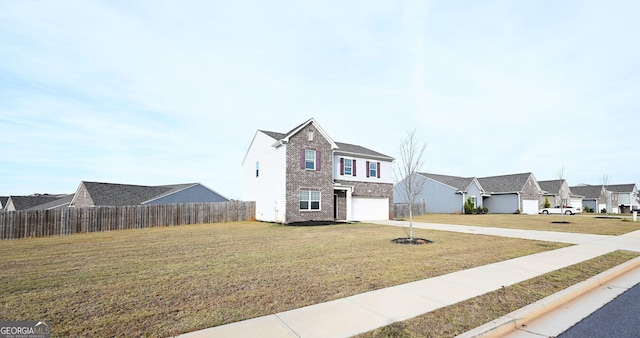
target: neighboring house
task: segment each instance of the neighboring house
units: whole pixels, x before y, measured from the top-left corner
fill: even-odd
[[[313,118],[285,133],[257,130],[242,162],[243,200],[256,201],[256,220],[285,223],[315,221],[391,219],[392,215],[393,191],[392,164],[394,158],[358,145],[335,142]]]
[[[616,204],[612,202],[612,206],[611,210],[615,210],[617,206],[617,212],[622,213],[629,213],[633,209],[638,208],[638,190],[636,184],[618,184],[616,185],[606,185],[606,190],[610,192],[612,200],[616,200]]]
[[[463,213],[466,200],[470,197],[474,203],[474,208],[483,207],[482,199],[484,192],[477,179],[473,177],[461,177],[424,173],[416,173],[415,180],[423,180],[424,182],[422,193],[418,196],[414,202],[422,205],[425,213]],[[394,188],[394,195],[393,199],[395,203],[407,203],[402,192],[404,181],[400,181]]]
[[[25,210],[49,210],[69,207],[70,203],[75,195],[73,194],[69,194],[65,195],[58,195],[58,198],[46,203],[41,204],[31,207]]]
[[[573,194],[573,192],[564,179],[556,179],[558,180],[537,181],[542,191],[542,195],[539,201],[539,208],[543,208],[546,200],[548,200],[551,207],[560,206],[569,206],[582,209],[582,196]]]
[[[526,214],[538,214],[538,204],[542,191],[535,177],[532,173],[523,173],[517,174],[477,178],[486,195],[483,199],[483,206],[488,208],[490,213],[513,213],[520,212]]]
[[[170,204],[181,203],[195,203],[226,202],[228,199],[211,189],[199,183],[178,184],[172,185],[150,186],[133,185],[83,181],[78,188],[70,204],[71,207],[123,206],[132,205]]]
[[[4,210],[5,207],[9,198],[9,196],[0,196],[0,210]]]
[[[599,213],[602,209],[606,209],[608,204],[607,199],[607,191],[603,185],[580,185],[578,186],[571,186],[570,189],[574,194],[583,196],[582,201],[582,208],[584,209],[587,207],[597,213]],[[613,205],[617,205],[617,199],[611,204]]]
[[[18,211],[30,209],[40,205],[50,203],[59,199],[65,195],[33,195],[29,196],[10,196],[7,200],[5,208],[2,210],[9,211]]]

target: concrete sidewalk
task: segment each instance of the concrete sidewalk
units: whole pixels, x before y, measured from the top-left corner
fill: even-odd
[[[640,231],[620,236],[607,236],[493,228],[421,223],[413,222],[416,228],[461,232],[496,236],[511,237],[578,244],[573,246],[508,260],[419,281],[408,283],[319,304],[181,335],[181,337],[348,337],[420,315],[471,298],[574,264],[620,249],[640,251]],[[408,226],[407,222],[390,221],[374,222],[392,226]]]

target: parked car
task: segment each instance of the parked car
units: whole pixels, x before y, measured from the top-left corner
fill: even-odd
[[[569,215],[573,215],[577,213],[581,213],[583,211],[579,208],[576,208],[568,206],[562,207],[562,209],[559,205],[555,207],[551,208],[544,208],[539,211],[539,214],[559,214],[563,213]]]

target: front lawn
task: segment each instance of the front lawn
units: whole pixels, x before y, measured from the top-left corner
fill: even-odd
[[[607,235],[620,235],[640,229],[640,221],[633,223],[628,215],[609,215],[618,218],[596,218],[605,216],[600,214],[587,214],[565,215],[564,220],[570,223],[553,223],[562,221],[562,215],[536,215],[514,214],[493,214],[475,215],[453,214],[428,214],[413,217],[414,221],[421,222],[453,224],[521,229],[581,233]]]
[[[414,229],[415,236],[430,239],[434,243],[423,245],[404,245],[391,243],[392,239],[405,236],[406,229],[368,224],[349,224],[307,227],[292,227],[255,222],[237,222],[121,231],[6,241],[0,242],[0,270],[0,317],[4,320],[50,320],[53,336],[142,336],[165,337],[301,307],[403,283],[436,276],[468,268],[566,246],[565,244]]]

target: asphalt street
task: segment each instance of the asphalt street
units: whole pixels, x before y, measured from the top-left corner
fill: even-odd
[[[625,292],[563,333],[557,336],[560,338],[583,338],[587,337],[592,338],[606,337],[627,338],[636,338],[640,337],[640,284],[638,284]]]

